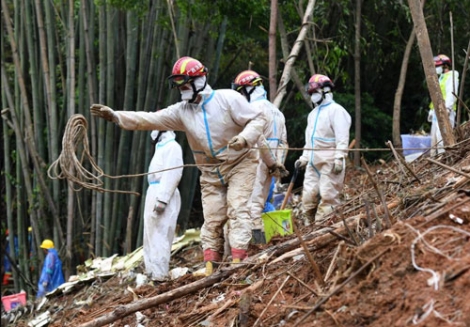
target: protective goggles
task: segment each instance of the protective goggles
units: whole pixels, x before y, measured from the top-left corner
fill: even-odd
[[[192,81],[193,80],[190,76],[182,74],[176,74],[168,77],[167,79],[170,85],[170,88],[173,88],[180,87]]]
[[[232,82],[231,85],[231,87],[233,90],[240,91],[244,85],[237,84]]]
[[[254,77],[252,80],[245,84],[238,84],[233,82],[231,83],[231,87],[233,90],[240,91],[243,87],[250,86],[257,86],[262,85],[262,81],[264,81],[259,77]]]

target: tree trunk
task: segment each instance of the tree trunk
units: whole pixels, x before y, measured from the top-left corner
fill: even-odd
[[[66,40],[68,57],[67,55],[67,117],[69,118],[75,114],[75,40],[74,17],[74,0],[69,0]],[[67,229],[66,236],[67,234],[66,247],[66,259],[64,263],[66,275],[64,276],[67,281],[72,268],[71,264],[72,260],[72,250],[73,246],[72,242],[73,238],[74,204],[74,195],[73,182],[68,181],[67,195]],[[71,174],[74,174],[72,170]]]
[[[99,6],[99,47],[99,75],[98,98],[99,103],[105,103],[106,67],[105,54],[106,56],[106,7],[104,3],[103,5]],[[95,230],[96,234],[95,239],[95,256],[103,256],[105,252],[103,249],[106,238],[104,238],[104,229],[105,229],[103,216],[104,210],[104,195],[101,193],[96,193],[96,209]],[[101,119],[100,118],[98,125],[96,137],[97,137],[97,147],[98,167],[104,167],[105,161],[105,133],[107,122]],[[113,126],[108,127],[112,128]]]
[[[362,124],[361,115],[361,67],[361,31],[362,13],[361,15],[362,7],[362,0],[356,0],[356,6],[355,47],[354,55],[355,69],[355,76],[354,80],[355,90],[355,137],[356,141],[355,148],[360,150],[361,140],[361,128]],[[356,167],[360,166],[360,162],[361,154],[359,151],[354,151],[354,164]]]
[[[211,81],[211,82],[216,80],[218,75],[219,67],[220,63],[220,59],[223,52],[223,47],[228,23],[228,19],[227,16],[225,16],[220,27],[220,31],[218,36],[217,47],[215,53],[215,58],[210,75]]]
[[[19,85],[23,107],[22,110],[25,120],[25,126],[24,133],[17,135],[17,138],[26,138],[26,145],[31,156],[36,173],[39,186],[44,197],[49,205],[49,209],[51,212],[58,229],[61,230],[60,222],[57,210],[44,181],[43,174],[37,153],[34,140],[34,134],[32,126],[31,114],[24,77],[23,77],[19,58],[15,40],[13,34],[13,29],[11,25],[8,7],[5,2],[5,0],[2,0],[2,7],[11,47]],[[37,246],[39,247],[39,243],[42,238],[36,221],[36,238]],[[30,174],[24,175],[25,180],[30,180]],[[63,232],[60,233],[60,240],[63,244]],[[30,204],[33,205],[32,198],[30,198]],[[21,165],[27,165],[26,161]],[[14,108],[12,104],[10,107]],[[5,76],[5,82],[7,81]]]
[[[141,37],[138,75],[136,78],[138,82],[138,86],[136,103],[134,108],[127,108],[130,110],[142,111],[150,109],[145,107],[146,101],[147,87],[154,32],[154,22],[157,16],[158,6],[158,2],[152,2],[147,17],[142,21],[141,30],[142,37]],[[141,172],[145,170],[144,163],[142,156],[145,152],[140,155],[140,151],[144,148],[145,141],[149,141],[144,136],[144,132],[136,131],[132,131],[132,143],[130,153],[136,153],[131,158],[130,167],[132,167],[131,173]],[[138,218],[142,217],[142,209],[144,202],[144,197],[142,179],[135,178],[130,181],[130,190],[141,192],[141,197],[131,196],[129,207],[134,209],[134,213]],[[139,228],[139,235],[143,229]],[[137,225],[137,218],[134,223]],[[141,218],[138,222],[142,222]]]
[[[21,164],[22,174],[24,178],[24,185],[27,197],[29,203],[33,203],[34,199],[33,188],[31,180],[29,177],[31,173],[28,166],[27,153],[26,146],[22,138],[24,132],[21,127],[14,108],[14,104],[6,75],[4,66],[2,61],[1,70],[2,85],[8,105],[11,109],[9,111],[11,118],[9,123],[15,133],[16,141],[16,147],[19,157],[18,162]],[[33,230],[37,240],[42,238],[37,217],[35,210],[31,210],[31,215],[30,217]],[[44,259],[42,252],[38,251],[39,253],[40,260]],[[39,249],[40,242],[36,247]],[[2,5],[5,3],[2,1]]]
[[[407,43],[403,57],[400,73],[398,86],[395,94],[393,110],[393,116],[392,137],[394,146],[398,148],[402,147],[400,128],[401,105],[401,101],[406,80],[407,71],[409,59],[413,45],[415,41],[415,34],[414,29],[411,33]]]
[[[123,108],[128,109],[132,108],[134,103],[135,83],[134,83],[136,74],[138,45],[137,43],[138,37],[138,19],[136,14],[132,12],[127,13],[126,67],[126,82],[124,96]],[[130,131],[122,131],[119,142],[118,153],[118,163],[116,166],[116,171],[118,175],[128,173],[128,169],[130,160],[129,156],[125,155],[126,153],[130,153],[131,133]],[[126,250],[130,253],[133,249],[133,237],[135,233],[135,228],[130,228],[135,225],[135,211],[133,207],[129,207],[128,218],[128,225],[126,229]],[[123,185],[129,186],[129,182],[127,181],[124,183],[115,183],[120,190]],[[123,199],[124,195],[116,193],[114,197]],[[117,181],[122,181],[122,179],[118,179]]]
[[[313,11],[315,0],[309,0],[302,23],[301,29],[290,54],[285,64],[284,70],[279,83],[279,87],[277,91],[276,96],[273,102],[274,105],[279,108],[283,98],[285,96],[286,92],[287,85],[290,80],[291,71],[297,57],[303,44],[307,31],[311,15]]]
[[[9,231],[13,231],[14,222],[13,217],[13,205],[12,198],[13,200],[12,184],[9,176],[13,176],[12,171],[12,164],[10,159],[11,153],[10,145],[10,141],[8,133],[9,132],[8,127],[7,120],[3,119],[2,121],[3,133],[3,151],[4,171],[3,175],[5,183],[5,199],[6,219],[7,223],[6,227]],[[12,275],[14,282],[15,292],[19,292],[17,271],[14,269],[12,269]],[[9,241],[10,249],[14,249],[14,241],[13,237],[9,237]],[[9,253],[13,260],[17,260],[15,251],[12,251]],[[7,108],[8,106],[2,95],[2,108]],[[2,63],[2,76],[3,74],[3,61]],[[2,251],[3,249],[3,239],[2,237]],[[3,256],[2,257],[2,268],[3,266]],[[3,59],[3,52],[2,57]]]
[[[46,58],[42,59],[43,63],[43,69],[47,69],[47,74],[44,74],[44,85],[49,84],[46,89],[46,93],[49,92],[47,98],[47,106],[48,144],[50,144],[49,155],[50,160],[56,160],[59,155],[60,137],[61,133],[59,133],[59,115],[57,109],[56,73],[50,75],[50,71],[56,72],[56,57],[55,53],[56,49],[55,27],[54,18],[55,16],[52,12],[52,8],[53,4],[48,1],[44,1],[45,17],[45,21],[47,45],[45,43],[44,46],[47,50],[47,54],[41,52],[41,56],[46,55]],[[58,180],[52,180],[52,196],[55,203],[60,203],[61,189],[61,182]]]
[[[116,10],[109,6],[106,9],[106,57],[105,61],[106,67],[106,90],[105,103],[113,109],[115,102],[114,94],[115,84],[115,67],[116,55],[115,57],[116,40],[117,14]],[[108,256],[113,253],[114,241],[114,234],[115,224],[117,217],[112,215],[112,201],[113,193],[109,192],[104,192],[104,206],[103,210],[104,226],[104,232],[103,237],[105,242],[103,252],[104,256]],[[115,175],[115,155],[117,155],[114,150],[115,140],[115,134],[116,126],[113,124],[106,124],[104,164],[104,171],[110,175]],[[107,189],[112,189],[115,181],[107,178],[104,181],[104,187]]]
[[[274,100],[277,90],[277,76],[276,71],[277,67],[276,44],[277,17],[278,15],[278,0],[271,0],[271,12],[270,16],[269,39],[269,98],[271,102]]]
[[[450,123],[440,87],[435,69],[432,51],[426,24],[420,2],[419,0],[408,0],[420,51],[429,92],[433,103],[442,137],[445,146],[451,146],[455,144],[455,140]]]
[[[282,50],[284,61],[286,61],[288,57],[290,51],[290,47],[288,43],[287,36],[284,25],[283,20],[281,16],[279,16],[278,23]],[[294,82],[301,93],[304,100],[308,108],[312,109],[312,103],[309,96],[306,92],[304,87],[305,83],[302,83],[294,67],[293,69],[292,75]]]
[[[464,90],[466,75],[468,69],[470,53],[470,39],[467,47],[465,59],[463,67],[461,80],[460,82],[459,95],[460,99],[464,99]],[[463,104],[462,101],[458,100],[457,114],[456,123],[456,127],[460,126],[461,118],[461,109]],[[466,111],[467,117],[466,115],[467,119],[463,121],[465,121],[469,119],[470,118],[470,114]]]
[[[40,91],[42,86],[38,73],[37,55],[38,51],[38,47],[36,38],[32,39],[35,33],[33,24],[34,20],[31,12],[33,7],[31,2],[26,2],[24,6],[26,15],[25,24],[26,22],[26,33],[27,39],[30,69],[29,69],[31,81],[32,104],[33,112],[33,117],[35,124],[35,139],[37,143],[38,153],[40,157],[44,158],[47,156],[46,149],[42,135],[44,128],[45,130],[43,111],[38,109],[42,107],[41,98],[42,92]]]
[[[81,14],[83,18],[84,38],[87,68],[87,80],[89,101],[92,105],[97,100],[96,91],[96,74],[94,54],[92,50],[93,48],[93,21],[94,5],[89,10],[87,6],[88,0],[83,0],[80,2],[81,6]],[[95,248],[96,226],[96,204],[97,196],[91,193],[91,204],[90,215],[91,219],[90,224],[90,234],[88,243],[89,247],[87,252],[93,253]],[[88,109],[83,114],[89,119],[91,130],[91,155],[95,158],[97,153],[96,136],[96,120],[91,118]],[[91,27],[89,24],[91,21]]]

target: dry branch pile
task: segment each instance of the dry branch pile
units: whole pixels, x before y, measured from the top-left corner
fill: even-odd
[[[225,264],[212,276],[201,279],[189,274],[172,282],[149,284],[136,288],[134,279],[128,277],[115,277],[102,283],[98,281],[88,287],[71,294],[50,300],[47,306],[53,317],[50,326],[233,326],[451,326],[469,326],[470,315],[470,199],[470,127],[467,123],[456,132],[457,144],[438,157],[420,159],[406,164],[395,151],[389,163],[371,168],[364,162],[364,171],[348,169],[345,205],[335,212],[328,226],[297,226],[324,279],[316,280],[313,268],[295,235],[273,239],[269,245],[251,245],[249,260],[236,266]],[[192,262],[196,266],[201,260],[200,250],[193,248],[173,258],[173,264]]]

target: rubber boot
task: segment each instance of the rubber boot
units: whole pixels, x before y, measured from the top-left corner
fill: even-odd
[[[255,244],[266,244],[266,240],[265,233],[262,229],[253,229],[252,232],[252,243]]]
[[[331,217],[332,216],[327,216],[334,211],[332,206],[330,205],[320,205],[317,210],[315,216],[315,224],[317,224],[319,225],[327,223],[327,222]]]
[[[315,222],[315,216],[317,211],[317,207],[314,208],[309,210],[303,210],[302,215],[301,213],[301,218],[304,224],[304,226],[309,226],[313,223],[311,222]]]
[[[212,275],[214,270],[214,263],[211,261],[206,261],[205,264],[205,275],[208,276]]]
[[[238,249],[232,248],[231,253],[232,251],[232,262],[235,263],[239,263],[248,257],[247,251],[242,249]]]
[[[211,249],[204,250],[205,271],[205,275],[208,276],[212,275],[214,271],[217,267],[217,263],[215,262],[220,262],[221,260],[221,255],[217,252]]]

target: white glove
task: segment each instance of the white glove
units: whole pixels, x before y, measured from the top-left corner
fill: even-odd
[[[96,116],[112,122],[117,122],[117,120],[114,113],[114,110],[109,107],[106,106],[101,104],[92,104],[91,108],[90,106],[90,111],[93,116]]]
[[[289,171],[287,170],[283,164],[280,164],[278,163],[274,165],[270,167],[269,166],[269,171],[270,175],[271,175],[278,178],[286,177],[289,175]]]
[[[336,174],[340,174],[343,170],[343,159],[336,159],[334,160],[333,173]]]
[[[308,162],[308,160],[303,157],[300,157],[295,163],[295,167],[300,169],[301,168],[307,167],[306,166]]]
[[[246,146],[246,141],[244,137],[239,135],[235,136],[229,141],[229,147],[234,149],[234,150],[238,151],[242,149]]]
[[[167,204],[161,201],[158,201],[158,199],[154,207],[153,211],[157,213],[163,213],[165,209]]]
[[[433,112],[433,110],[429,110],[427,120],[428,122],[432,122]]]

